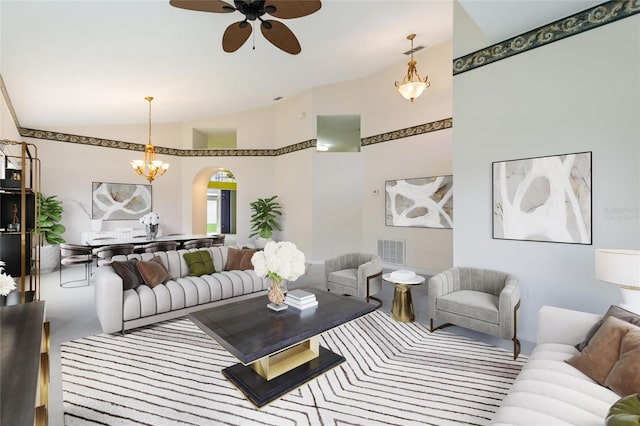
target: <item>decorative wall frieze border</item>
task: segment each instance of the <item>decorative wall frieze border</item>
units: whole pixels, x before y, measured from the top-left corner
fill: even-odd
[[[181,157],[243,157],[278,156],[316,147],[317,139],[310,139],[305,141],[275,149],[180,149],[155,146],[156,152],[160,154],[171,155]],[[135,151],[144,151],[145,144],[136,143],[55,132],[33,129],[19,128],[20,136],[31,138],[86,145]],[[362,146],[391,141],[420,134],[427,133],[452,127],[452,117],[441,120],[360,139]]]
[[[640,0],[619,0],[606,2],[563,19],[559,20],[480,50],[453,60],[453,75],[460,74],[510,57],[551,43],[640,13]]]
[[[363,138],[361,140],[361,146],[366,146],[376,144],[378,143],[391,141],[403,138],[436,131],[451,128],[453,124],[453,118],[447,118],[440,120],[422,124],[403,129],[397,130]]]

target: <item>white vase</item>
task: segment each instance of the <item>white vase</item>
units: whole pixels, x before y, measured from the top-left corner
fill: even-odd
[[[268,242],[273,241],[271,238],[266,239],[268,238],[257,237],[255,241],[255,245],[257,249],[264,249],[264,248]]]
[[[51,245],[47,244],[40,247],[40,273],[48,273],[53,271],[59,266],[60,262],[60,249],[59,245]]]

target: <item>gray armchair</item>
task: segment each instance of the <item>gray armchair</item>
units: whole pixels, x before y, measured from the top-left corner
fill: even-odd
[[[517,337],[517,317],[520,304],[520,292],[518,280],[515,276],[503,272],[477,268],[463,267],[453,267],[434,276],[428,282],[428,313],[430,320],[430,331],[432,332],[452,324],[513,341],[514,347],[514,360],[520,354],[520,343]],[[434,329],[434,320],[443,323]]]
[[[365,298],[368,303],[371,298],[378,302],[378,308],[383,305],[381,299],[371,296],[381,290],[382,284],[382,264],[381,259],[378,255],[361,253],[349,253],[325,261],[325,272],[327,289],[342,294]]]

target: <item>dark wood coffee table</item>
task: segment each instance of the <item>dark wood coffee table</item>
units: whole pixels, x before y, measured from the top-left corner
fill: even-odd
[[[376,307],[360,300],[314,289],[304,289],[315,294],[318,302],[317,307],[301,311],[292,307],[283,311],[275,312],[266,307],[268,300],[266,296],[249,299],[195,312],[189,315],[190,319],[241,362],[222,370],[223,375],[238,387],[257,407],[261,407],[295,389],[310,380],[344,362],[346,358],[319,345],[319,334],[374,311]]]

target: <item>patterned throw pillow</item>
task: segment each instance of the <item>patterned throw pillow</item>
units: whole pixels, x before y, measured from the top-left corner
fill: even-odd
[[[152,261],[140,261],[135,265],[143,278],[145,284],[151,288],[152,288],[172,278],[158,257],[154,257]]]
[[[185,253],[184,252],[183,256],[189,268],[189,276],[196,276],[207,275],[215,273],[215,267],[214,267],[210,252],[207,250],[201,250],[193,252]]]

